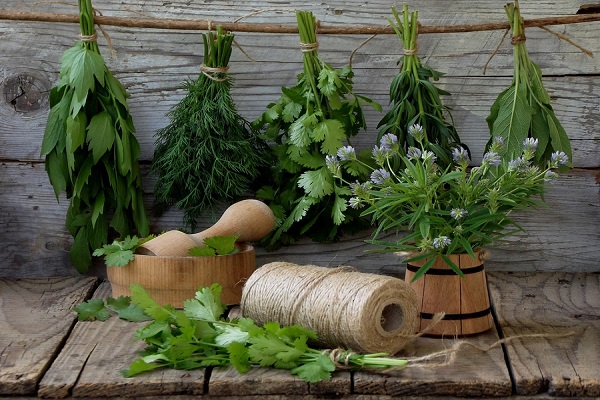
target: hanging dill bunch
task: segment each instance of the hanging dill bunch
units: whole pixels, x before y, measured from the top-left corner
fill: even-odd
[[[159,177],[155,185],[155,212],[159,216],[173,205],[184,211],[184,224],[192,230],[196,228],[196,220],[217,206],[248,194],[262,166],[267,163],[266,146],[255,134],[249,123],[239,115],[231,95],[232,79],[227,73],[234,33],[224,33],[219,26],[216,33],[203,34],[204,60],[198,80],[184,82],[183,89],[188,93],[167,115],[170,119],[169,125],[158,131],[152,167],[152,172]]]

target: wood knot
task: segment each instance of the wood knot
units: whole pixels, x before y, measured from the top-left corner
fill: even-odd
[[[5,79],[3,83],[3,92],[5,101],[19,113],[28,113],[44,107],[47,101],[50,88],[49,82],[40,79],[34,76],[24,73],[11,76]]]

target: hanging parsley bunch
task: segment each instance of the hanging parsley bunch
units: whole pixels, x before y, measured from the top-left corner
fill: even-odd
[[[383,117],[378,126],[380,139],[386,134],[390,133],[397,136],[401,150],[406,151],[409,147],[418,145],[408,133],[410,127],[415,124],[421,125],[426,133],[424,144],[426,149],[435,153],[441,166],[446,166],[452,164],[452,149],[460,146],[468,151],[468,147],[460,142],[459,136],[452,122],[452,117],[448,108],[442,104],[441,95],[450,95],[450,93],[435,86],[430,80],[437,81],[442,74],[427,65],[422,63],[417,54],[418,48],[417,42],[418,32],[418,14],[416,10],[409,14],[408,6],[404,5],[401,19],[395,8],[391,7],[395,19],[388,21],[403,44],[404,54],[402,60],[401,71],[395,76],[391,84],[389,93],[391,105],[390,111]]]
[[[361,226],[357,213],[347,208],[347,200],[350,196],[349,189],[336,181],[326,166],[325,157],[336,153],[350,138],[366,127],[360,103],[368,103],[380,111],[380,106],[368,98],[352,94],[352,71],[347,67],[338,71],[322,61],[318,56],[315,29],[315,18],[311,12],[297,12],[297,19],[304,65],[303,73],[298,76],[298,83],[290,88],[282,88],[282,95],[277,102],[269,105],[267,111],[253,123],[264,130],[264,136],[273,143],[272,147],[279,161],[273,169],[274,184],[260,189],[256,195],[269,203],[278,221],[278,228],[264,240],[268,248],[286,244],[301,236],[307,236],[319,241],[330,241],[338,239],[344,229],[355,229]],[[359,178],[366,171],[357,163],[347,168],[347,172]]]
[[[197,219],[220,203],[232,200],[247,194],[260,170],[268,161],[267,147],[255,134],[249,123],[239,115],[231,95],[232,79],[227,73],[234,37],[233,33],[224,33],[219,26],[216,32],[203,33],[204,49],[204,59],[201,73],[197,80],[185,82],[183,87],[188,94],[169,112],[170,124],[156,133],[157,138],[152,170],[158,177],[155,187],[155,200],[156,210],[159,215],[173,205],[184,211],[184,223],[194,231]]]
[[[92,259],[91,252],[108,242],[109,227],[114,229],[122,238],[134,231],[145,237],[149,232],[149,223],[144,209],[138,160],[140,150],[138,142],[133,134],[135,130],[126,100],[128,96],[124,88],[106,67],[95,40],[94,15],[90,0],[79,0],[81,34],[84,39],[65,52],[61,60],[60,81],[50,92],[50,111],[40,153],[45,157],[45,167],[57,198],[63,191],[70,200],[66,218],[66,225],[74,240],[69,258],[80,273],[87,271]]]
[[[514,58],[514,74],[512,83],[507,89],[500,93],[491,108],[491,112],[487,119],[491,135],[488,148],[496,138],[502,138],[506,144],[503,156],[509,158],[518,156],[523,150],[523,144],[527,138],[535,138],[539,143],[533,160],[536,165],[542,167],[551,160],[552,156],[555,152],[563,152],[571,161],[572,152],[568,136],[556,116],[550,103],[550,97],[542,84],[542,74],[540,68],[529,58],[525,43],[524,26],[517,1],[505,5],[505,11],[511,26]],[[568,164],[563,169],[568,169]]]

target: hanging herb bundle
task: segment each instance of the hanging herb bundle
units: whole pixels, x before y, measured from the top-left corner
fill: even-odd
[[[519,11],[518,1],[504,6],[511,27],[514,61],[514,73],[512,84],[500,94],[492,106],[490,114],[487,119],[491,135],[488,147],[499,137],[505,142],[504,151],[501,155],[509,160],[517,158],[523,151],[525,142],[527,138],[537,139],[538,144],[533,163],[541,168],[545,168],[553,153],[562,152],[572,161],[572,153],[570,143],[565,131],[555,115],[550,102],[550,97],[543,86],[541,70],[529,57],[525,44],[524,23]],[[569,169],[567,164],[563,169]]]
[[[282,88],[282,95],[277,102],[269,105],[267,111],[253,123],[256,127],[264,130],[264,137],[269,140],[278,159],[273,171],[274,183],[259,190],[257,196],[269,203],[278,221],[277,229],[262,241],[267,248],[275,248],[282,244],[287,244],[305,235],[319,242],[338,240],[344,230],[351,232],[367,225],[356,210],[347,208],[347,201],[351,195],[350,190],[334,177],[325,164],[326,156],[334,156],[350,139],[366,126],[361,104],[368,103],[381,112],[380,106],[366,97],[352,94],[353,73],[349,66],[337,71],[318,57],[314,15],[309,12],[296,12],[303,59],[303,73],[299,74],[297,84],[290,88]],[[366,171],[353,162],[347,172],[361,178]]]
[[[410,127],[416,124],[422,127],[426,135],[424,142],[425,149],[434,152],[438,159],[440,166],[444,167],[452,163],[452,149],[460,146],[468,151],[467,146],[461,142],[458,134],[454,126],[449,108],[443,105],[440,95],[450,95],[450,93],[435,86],[430,80],[437,81],[442,74],[422,62],[417,55],[418,47],[417,43],[418,31],[418,14],[416,10],[409,14],[408,5],[403,5],[402,20],[396,9],[392,7],[394,20],[389,20],[390,24],[402,43],[404,53],[401,63],[401,70],[394,78],[390,87],[390,97],[391,109],[382,119],[379,124],[379,140],[386,134],[391,133],[397,136],[400,147],[405,152],[410,147],[418,147],[419,145],[408,132]]]
[[[91,251],[108,243],[110,226],[123,238],[135,230],[142,236],[148,235],[149,225],[143,202],[138,160],[140,149],[137,140],[133,134],[135,130],[126,100],[128,96],[124,88],[106,67],[95,40],[94,15],[90,0],[79,0],[81,34],[83,39],[64,53],[62,58],[59,84],[50,91],[50,111],[40,154],[45,157],[46,170],[57,198],[63,190],[70,202],[66,218],[66,226],[74,238],[70,259],[79,272],[85,273],[91,264]]]
[[[170,124],[157,132],[157,139],[152,168],[158,179],[155,185],[155,200],[156,210],[159,215],[173,205],[184,211],[184,223],[194,231],[198,218],[221,202],[229,201],[247,194],[262,167],[268,164],[267,146],[257,136],[249,123],[238,114],[231,95],[232,79],[227,73],[234,37],[234,33],[224,33],[219,26],[216,32],[203,33],[204,57],[202,72],[196,81],[186,81],[183,86],[187,94],[169,113]]]

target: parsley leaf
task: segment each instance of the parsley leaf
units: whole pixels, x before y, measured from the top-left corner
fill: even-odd
[[[86,301],[75,306],[74,309],[78,315],[78,320],[82,321],[87,320],[91,321],[98,320],[103,321],[107,320],[111,316],[109,312],[105,307],[103,299],[91,299]]]

